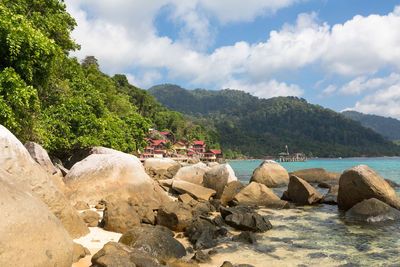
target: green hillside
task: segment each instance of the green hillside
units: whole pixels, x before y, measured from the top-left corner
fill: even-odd
[[[65,160],[74,150],[89,146],[104,146],[127,152],[135,152],[147,146],[145,139],[151,126],[162,131],[166,130],[173,131],[178,139],[192,140],[196,139],[205,140],[214,147],[218,147],[218,136],[215,131],[202,121],[193,120],[176,111],[170,111],[158,104],[148,92],[129,84],[124,74],[111,77],[101,72],[98,62],[93,56],[88,56],[81,62],[69,56],[70,52],[79,48],[70,35],[76,24],[75,20],[67,13],[65,4],[59,0],[37,1],[17,0],[19,1],[0,1],[0,123],[17,136],[22,142],[34,141],[42,145],[52,155]]]
[[[400,121],[396,119],[375,115],[364,114],[359,112],[353,111],[345,111],[341,113],[351,119],[359,122],[365,127],[371,128],[376,132],[384,136],[393,141],[400,141]]]
[[[207,119],[209,124],[214,125],[221,137],[220,144],[225,151],[232,151],[255,157],[270,155],[275,155],[284,150],[285,145],[289,146],[290,152],[303,152],[309,155],[344,157],[365,155],[369,156],[400,155],[400,147],[395,145],[370,129],[365,128],[359,123],[349,119],[335,111],[307,103],[304,99],[293,97],[279,97],[268,99],[260,99],[242,91],[232,90],[211,91],[201,89],[187,90],[175,85],[166,84],[154,86],[148,90],[164,107],[200,118]]]

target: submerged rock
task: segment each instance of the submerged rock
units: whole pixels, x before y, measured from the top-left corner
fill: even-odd
[[[400,184],[399,184],[392,180],[388,179],[383,179],[392,187],[400,187]]]
[[[378,222],[388,220],[400,220],[400,210],[395,209],[383,202],[375,198],[371,198],[358,203],[346,212],[346,217],[364,221],[371,222]]]
[[[199,162],[201,163],[194,164],[196,165],[187,166],[180,168],[173,178],[175,180],[185,181],[188,182],[199,185],[203,185],[203,180],[205,173],[210,169],[206,164]]]
[[[186,251],[184,247],[180,242],[173,238],[174,234],[166,228],[157,227],[151,226],[143,226],[139,227],[134,227],[120,237],[119,243],[125,244],[132,248],[145,252],[155,258],[159,260],[165,260],[173,258],[180,258],[186,255]]]
[[[317,203],[318,203],[323,199],[323,195],[320,193],[313,187],[305,181],[302,179],[293,175],[290,177],[290,181],[288,187],[287,193],[284,193],[285,197],[286,197],[292,201],[297,204],[304,205],[311,205]]]
[[[338,207],[343,210],[348,210],[356,204],[364,200],[372,198],[376,198],[397,209],[400,209],[400,198],[391,186],[374,171],[366,165],[361,165],[348,169],[341,175],[339,184],[338,199]]]
[[[72,167],[69,173],[64,179],[66,184],[71,190],[67,195],[73,202],[84,201],[88,203],[97,203],[101,200],[106,200],[110,198],[120,200],[126,200],[131,199],[131,201],[138,204],[145,203],[152,208],[158,208],[160,204],[167,202],[171,200],[155,181],[146,174],[142,165],[137,157],[117,151],[109,154],[92,154]]]
[[[339,185],[335,185],[331,187],[330,188],[328,192],[324,197],[322,201],[322,203],[333,205],[336,205],[337,203],[337,199],[338,195]]]
[[[161,159],[154,158],[150,158],[145,160],[143,165],[147,174],[154,179],[158,180],[169,179],[173,178],[173,177],[178,171],[181,167],[181,164],[180,164],[172,159],[167,158]]]
[[[216,191],[212,189],[206,188],[202,186],[181,180],[174,180],[172,184],[172,188],[176,191],[182,194],[188,193],[186,194],[188,194],[196,199],[200,199],[208,201],[209,200],[211,196],[215,195]]]
[[[210,188],[216,191],[216,196],[214,197],[218,199],[222,196],[225,186],[229,183],[238,180],[233,170],[229,164],[223,164],[212,168],[205,173],[204,176],[203,181],[203,185],[208,188]]]
[[[234,200],[240,204],[245,205],[253,205],[262,206],[270,208],[284,208],[288,207],[288,203],[286,201],[282,201],[278,196],[273,193],[273,191],[264,185],[256,182],[252,182],[241,190],[235,195]]]
[[[278,163],[274,161],[270,160],[265,160],[259,167],[255,169],[251,178],[249,182],[257,182],[265,185],[271,188],[282,187],[286,186],[289,182],[289,175],[287,171]]]
[[[253,244],[257,242],[255,237],[254,234],[248,231],[245,231],[241,233],[232,237],[232,241],[245,243],[249,244]]]

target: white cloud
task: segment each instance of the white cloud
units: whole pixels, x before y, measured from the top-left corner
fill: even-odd
[[[323,95],[332,95],[335,91],[336,93],[337,87],[336,85],[335,85],[329,85],[329,86],[325,88],[322,92]]]
[[[400,74],[396,73],[391,73],[388,77],[367,79],[367,77],[365,76],[361,76],[356,78],[344,85],[340,88],[339,93],[349,95],[358,95],[367,90],[371,90],[378,89],[384,87],[388,87],[395,84],[400,83]]]
[[[109,74],[126,73],[127,69],[144,69],[142,77],[136,76],[132,78],[141,87],[162,78],[158,70],[165,70],[170,79],[183,80],[195,86],[211,86],[215,88],[232,85],[240,89],[241,85],[248,91],[263,97],[281,95],[300,95],[304,91],[296,85],[289,85],[272,80],[274,75],[296,70],[314,64],[324,71],[341,75],[363,75],[339,89],[327,86],[325,93],[333,93],[335,90],[345,94],[358,94],[380,82],[367,80],[366,76],[388,66],[400,69],[400,6],[386,16],[372,15],[367,17],[357,16],[343,24],[337,24],[332,27],[325,23],[318,23],[316,14],[300,14],[294,26],[287,24],[278,31],[271,31],[265,42],[252,44],[242,41],[229,46],[220,47],[209,53],[204,52],[204,48],[212,44],[216,29],[210,24],[210,18],[216,18],[221,24],[242,21],[250,21],[257,17],[272,13],[279,9],[294,4],[297,0],[253,0],[249,1],[231,0],[201,0],[189,1],[171,0],[135,1],[117,0],[113,1],[101,0],[67,0],[68,11],[77,19],[78,27],[72,34],[82,46],[82,50],[74,54],[80,58],[90,55],[96,56],[103,70]],[[180,39],[174,40],[168,37],[159,35],[154,25],[154,20],[162,8],[167,8],[171,19],[181,25]]]
[[[279,82],[273,79],[267,82],[253,83],[247,84],[242,81],[238,80],[233,80],[223,86],[223,88],[237,89],[245,91],[250,93],[255,96],[262,98],[269,98],[279,96],[301,96],[304,92],[298,85],[292,84],[288,85],[284,82]]]
[[[142,88],[148,88],[152,86],[162,78],[162,74],[159,72],[151,70],[140,74],[135,76],[129,73],[125,74],[130,84]]]
[[[364,90],[368,89],[372,91],[360,100],[356,102],[355,106],[346,110],[354,110],[365,113],[382,115],[394,117],[400,119],[400,74],[396,73],[392,73],[390,76],[383,78],[376,78],[363,81],[357,88],[363,88],[360,90]]]

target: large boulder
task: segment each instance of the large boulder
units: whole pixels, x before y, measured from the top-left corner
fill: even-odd
[[[106,203],[106,208],[105,208],[103,217],[104,223],[104,229],[110,231],[121,233],[125,233],[126,232],[133,227],[140,225],[141,221],[139,216],[135,208],[131,206],[128,202],[123,200],[118,200],[120,201],[110,202]]]
[[[324,182],[330,184],[338,184],[339,182],[340,174],[332,172],[329,172],[323,168],[308,168],[310,169],[305,169],[299,170],[289,173],[290,176],[294,175],[304,180],[309,183],[320,183]]]
[[[289,182],[289,175],[287,171],[278,163],[274,161],[270,160],[265,160],[260,166],[255,169],[252,176],[250,180],[252,182],[256,182],[261,183],[265,185],[270,188],[282,187],[286,186]]]
[[[179,180],[175,180],[172,184],[172,189],[173,189],[179,193],[183,194],[187,193],[188,194],[196,199],[209,200],[211,196],[215,195],[216,191],[199,185],[184,181]]]
[[[52,179],[53,183],[63,192],[65,192],[65,185],[63,181],[63,175],[60,169],[56,168],[53,164],[48,154],[44,148],[38,144],[33,142],[29,142],[24,145],[27,150],[33,159],[49,174]]]
[[[67,195],[72,202],[84,201],[93,204],[97,203],[101,200],[114,199],[126,200],[130,199],[137,204],[145,203],[152,208],[158,208],[161,203],[171,201],[167,195],[154,180],[149,177],[145,172],[142,164],[135,156],[119,152],[120,153],[100,154],[93,154],[84,159],[73,166],[68,174],[64,179],[66,184],[71,189]]]
[[[343,210],[348,210],[356,204],[366,199],[375,198],[382,201],[395,208],[400,210],[400,198],[394,190],[389,184],[374,171],[366,165],[360,165],[355,167],[348,169],[341,175],[339,183],[338,200],[338,207]]]
[[[174,231],[182,231],[192,223],[193,219],[190,205],[180,202],[170,202],[165,204],[160,207],[157,213],[157,224],[165,226]]]
[[[85,211],[80,214],[80,215],[85,222],[90,227],[94,227],[98,226],[99,221],[101,218],[101,216],[96,212],[92,210],[85,210]]]
[[[238,180],[233,170],[229,164],[224,164],[213,167],[204,174],[203,181],[203,185],[208,188],[210,188],[216,191],[216,197],[217,199],[221,198],[224,188],[228,183]]]
[[[0,266],[42,266],[47,267],[60,266],[71,267],[73,256],[73,243],[71,238],[61,223],[52,213],[44,203],[34,195],[28,187],[23,184],[17,184],[16,178],[0,169],[0,208],[4,217],[0,221]]]
[[[10,132],[0,124],[0,169],[12,175],[12,180],[7,182],[18,183],[28,186],[38,198],[40,198],[49,208],[52,212],[62,223],[66,230],[70,233],[71,237],[76,238],[86,234],[90,231],[89,230],[75,209],[71,205],[59,188],[55,185],[50,176],[38,163],[34,161],[29,153],[19,140]]]
[[[165,260],[173,258],[180,258],[186,255],[185,249],[180,242],[173,238],[174,234],[166,228],[150,226],[144,226],[140,227],[134,227],[120,237],[119,243],[124,244],[141,251],[144,251],[152,256],[157,259],[161,259]]]
[[[370,222],[377,222],[389,220],[400,220],[400,211],[379,200],[375,198],[371,198],[358,203],[346,212],[346,217],[358,220]]]
[[[146,173],[151,177],[156,180],[171,179],[178,171],[181,167],[181,164],[169,158],[159,159],[155,158],[145,159],[143,166],[144,165]]]
[[[228,205],[229,202],[233,200],[237,193],[245,187],[241,181],[237,180],[235,181],[233,181],[225,185],[223,192],[220,199],[221,201],[224,205]]]
[[[288,203],[286,201],[282,201],[278,196],[273,193],[273,191],[264,185],[256,182],[252,182],[236,194],[233,200],[238,202],[239,204],[250,205],[264,206],[270,208],[284,208],[288,207]]]
[[[200,162],[194,165],[189,166],[185,166],[179,169],[178,171],[173,178],[175,180],[180,180],[185,181],[199,185],[203,185],[203,178],[205,174],[210,168],[205,164]]]
[[[323,195],[319,192],[312,186],[308,183],[302,179],[296,176],[292,175],[290,178],[290,183],[289,181],[288,189],[286,193],[284,193],[290,200],[297,204],[304,205],[310,205],[321,202],[322,198],[323,200]]]

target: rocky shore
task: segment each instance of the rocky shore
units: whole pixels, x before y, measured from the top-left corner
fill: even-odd
[[[64,165],[60,160],[50,158],[46,152],[39,144],[31,143],[23,144],[10,132],[0,124],[0,206],[6,215],[0,222],[0,266],[91,266],[95,267],[128,266],[161,266],[180,267],[203,266],[255,266],[250,259],[246,262],[229,257],[225,258],[225,252],[234,247],[254,246],[263,253],[272,257],[272,248],[259,245],[260,235],[278,227],[289,227],[294,213],[285,221],[278,221],[276,216],[271,219],[270,214],[289,213],[299,207],[328,207],[336,210],[343,220],[359,223],[373,223],[400,219],[400,198],[393,188],[398,184],[385,180],[367,166],[361,165],[348,169],[341,174],[328,172],[324,169],[307,169],[289,173],[275,161],[264,161],[254,172],[249,184],[245,185],[238,180],[229,164],[219,164],[207,165],[203,163],[187,166],[182,166],[171,159],[148,159],[142,164],[137,157],[107,148],[95,147],[87,149],[72,162]],[[278,259],[271,258],[271,263],[286,265]],[[270,239],[271,245],[278,239],[271,234]],[[313,257],[323,257],[314,253]]]

